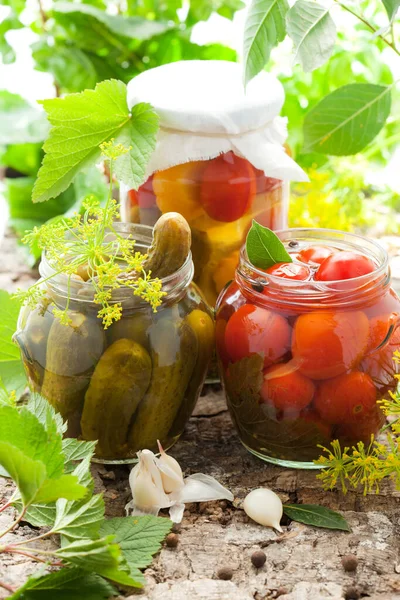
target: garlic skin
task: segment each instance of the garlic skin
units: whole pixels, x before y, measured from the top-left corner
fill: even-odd
[[[181,522],[186,502],[199,502],[226,499],[232,501],[234,498],[231,492],[210,476],[198,473],[184,479],[180,465],[173,457],[168,456],[159,443],[160,457],[156,457],[152,451],[146,449],[137,453],[139,462],[132,470],[129,477],[129,481],[132,493],[132,501],[125,506],[127,515],[152,514],[157,515],[160,509],[169,508],[171,520],[177,523]]]
[[[158,447],[160,452],[160,456],[157,460],[157,465],[159,469],[164,489],[167,494],[181,490],[184,486],[184,482],[182,470],[177,460],[166,453],[158,440]]]
[[[283,505],[278,495],[270,489],[263,488],[252,490],[246,497],[243,504],[243,509],[250,518],[261,525],[270,527],[282,533],[280,523],[283,513]]]

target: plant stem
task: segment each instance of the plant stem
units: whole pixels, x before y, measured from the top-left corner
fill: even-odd
[[[0,508],[0,513],[2,512],[8,508],[12,506],[12,502],[9,501],[1,507]]]
[[[10,546],[15,547],[21,546],[25,544],[30,544],[31,542],[35,542],[46,538],[53,534],[53,533],[54,532],[50,531],[34,537],[30,539],[21,541],[21,542],[12,543]]]
[[[44,555],[45,556],[54,557],[58,558],[54,551],[48,551],[42,550],[35,548],[27,548],[23,546],[20,546],[20,550],[24,551],[25,552],[30,552],[32,551],[38,554]],[[5,549],[5,550],[2,551],[10,551]],[[7,545],[6,548],[8,548]]]
[[[4,552],[25,556],[33,560],[46,564],[49,562],[47,561],[42,559],[32,554],[22,550],[14,549],[10,546],[10,547],[5,548]]]
[[[11,532],[20,522],[23,518],[25,514],[26,510],[26,507],[24,507],[22,511],[15,521],[10,525],[7,529],[0,533],[0,538],[4,537],[7,533]]]
[[[334,1],[339,5],[345,10],[351,14],[361,22],[375,34],[378,30],[368,21],[361,15],[352,10],[351,8],[344,4],[339,0]],[[395,44],[382,35],[378,33],[378,37],[395,52],[400,56],[400,51],[396,48]]]
[[[1,587],[11,593],[13,593],[17,590],[16,589],[9,585],[1,581],[0,582],[0,587]]]

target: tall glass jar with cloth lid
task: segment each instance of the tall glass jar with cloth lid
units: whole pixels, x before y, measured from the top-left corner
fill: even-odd
[[[288,154],[284,146],[287,135],[286,119],[279,116],[284,100],[284,91],[279,81],[269,73],[263,72],[253,79],[244,90],[240,64],[223,61],[181,61],[146,71],[135,78],[128,85],[128,103],[130,107],[140,102],[149,102],[160,116],[160,125],[156,147],[147,168],[147,181],[137,190],[121,188],[121,210],[123,221],[153,225],[163,212],[178,211],[189,221],[192,232],[192,250],[195,267],[195,281],[203,291],[209,303],[213,306],[220,290],[233,277],[239,258],[239,252],[253,219],[274,230],[287,227],[288,199],[288,184],[290,180],[305,181],[307,176]]]

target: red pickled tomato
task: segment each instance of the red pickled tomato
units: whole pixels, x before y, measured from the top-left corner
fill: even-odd
[[[315,280],[322,281],[335,281],[351,279],[365,275],[374,271],[376,267],[372,260],[365,256],[351,251],[339,251],[326,258],[321,264],[315,275]]]
[[[311,380],[303,375],[297,370],[290,370],[281,365],[274,365],[264,372],[264,381],[260,392],[262,400],[267,403],[271,403],[279,410],[286,410],[291,409],[299,411],[305,408],[312,400],[315,390],[315,385]]]
[[[135,190],[129,190],[128,195],[132,206],[137,205],[141,208],[150,208],[156,205],[156,197],[153,190],[153,175],[148,178],[146,182],[139,187],[137,191]]]
[[[313,263],[320,264],[326,259],[333,254],[334,254],[335,250],[321,245],[315,245],[302,250],[298,253],[297,258],[301,261],[307,263]]]
[[[307,409],[305,412],[300,415],[300,420],[304,421],[312,425],[313,427],[324,440],[329,440],[331,437],[331,426],[324,422],[316,411]]]
[[[233,154],[233,152],[229,152],[209,161],[203,172],[200,190],[200,201],[207,214],[213,219],[224,222],[232,222],[242,217],[248,208],[256,191],[256,183],[254,169],[248,161]]]
[[[377,395],[375,386],[371,378],[365,373],[358,371],[354,371],[320,383],[317,389],[314,400],[314,405],[317,411],[323,420],[332,424],[345,424],[358,422],[360,418],[370,413],[376,405]]]
[[[255,353],[264,353],[264,366],[269,366],[274,362],[281,358],[288,350],[290,346],[290,327],[286,320],[281,316],[269,310],[249,304],[240,307],[234,315],[229,319],[225,331],[225,346],[230,357],[234,362],[251,355]]]
[[[335,437],[347,444],[355,444],[360,441],[367,443],[370,442],[372,434],[376,434],[381,428],[385,421],[385,417],[377,404],[373,409],[361,416],[353,423],[350,422],[341,424],[336,430]]]
[[[360,362],[367,347],[369,332],[369,322],[364,312],[360,311],[346,312],[324,311],[317,311],[301,315],[297,318],[294,328],[292,344],[292,355],[302,373],[310,378],[319,380],[334,377],[354,367]]]
[[[296,280],[307,280],[310,276],[310,272],[308,268],[302,265],[295,263],[278,263],[266,269],[266,273],[279,277],[287,279]]]
[[[400,327],[391,333],[390,338],[382,348],[377,349],[380,344],[384,341],[390,329],[391,325],[395,325],[396,315],[381,315],[375,317],[370,320],[370,331],[367,354],[361,364],[362,370],[369,374],[373,380],[375,384],[381,387],[388,385],[395,385],[396,381],[395,376],[397,369],[393,359],[393,355],[395,351],[400,349]]]

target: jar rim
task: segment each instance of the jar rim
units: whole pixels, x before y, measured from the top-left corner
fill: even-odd
[[[69,294],[71,299],[86,302],[94,302],[89,297],[85,297],[85,293],[93,290],[93,284],[89,281],[78,281],[71,279],[69,285],[68,283],[68,275],[62,274],[56,275],[47,282],[57,291],[62,292],[67,290],[68,285],[70,286]],[[193,261],[191,252],[190,251],[183,265],[178,270],[167,276],[160,278],[162,289],[168,293],[173,291],[184,283],[184,288],[193,280],[194,268]],[[142,224],[122,222],[116,222],[112,224],[117,233],[129,235],[133,234],[135,242],[135,247],[149,248],[153,239],[152,233],[153,227]],[[41,261],[39,265],[39,272],[41,276],[47,279],[56,271],[50,263],[44,250],[41,256]],[[124,301],[127,297],[132,298],[132,288],[122,285],[117,289],[113,291],[113,298],[111,302],[119,302]],[[73,291],[76,289],[82,290],[82,296],[78,297]],[[136,296],[135,298],[138,303],[148,304]]]
[[[292,280],[279,277],[268,273],[254,266],[248,258],[245,245],[241,248],[240,259],[237,274],[239,281],[243,279],[252,285],[257,283],[268,287],[278,295],[286,296],[284,300],[298,303],[322,300],[337,295],[348,295],[350,303],[354,299],[354,295],[359,293],[366,288],[370,289],[376,285],[381,285],[384,280],[390,278],[389,260],[388,253],[379,243],[364,236],[357,234],[334,229],[316,228],[292,228],[273,232],[282,240],[288,244],[292,240],[307,242],[309,246],[313,242],[329,246],[342,247],[342,249],[353,250],[362,254],[373,260],[377,267],[373,272],[357,277],[345,280],[324,281],[306,280]],[[253,287],[252,293],[258,294]],[[298,296],[298,302],[293,299]],[[261,297],[263,293],[258,293]]]

